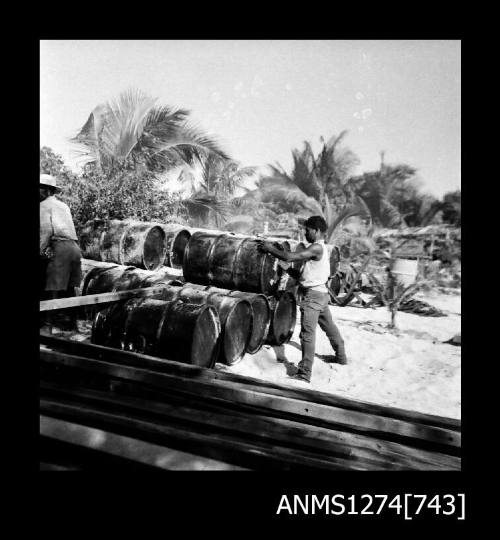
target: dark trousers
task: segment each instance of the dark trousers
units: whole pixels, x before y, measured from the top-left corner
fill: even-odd
[[[65,298],[75,296],[75,286],[69,286],[65,289],[59,290],[46,290],[47,284],[47,274],[51,260],[47,258],[40,256],[39,261],[39,301],[61,298]],[[40,313],[40,327],[47,325],[51,326],[54,325],[69,330],[77,329],[77,315],[78,313],[76,309],[67,309],[65,310],[44,312]]]
[[[317,324],[325,332],[336,355],[337,362],[341,364],[347,364],[343,339],[337,327],[333,321],[329,308],[329,297],[328,293],[323,293],[309,289],[304,291],[300,305],[301,319],[301,331],[300,335],[302,352],[302,359],[298,366],[300,372],[310,379],[314,360]]]

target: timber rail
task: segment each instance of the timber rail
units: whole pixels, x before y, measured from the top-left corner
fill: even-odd
[[[152,287],[96,294],[49,300],[40,301],[40,312],[51,311],[73,308],[84,306],[91,306],[101,304],[106,304],[134,298],[142,298],[154,296],[164,291],[165,287]]]
[[[40,364],[41,370],[40,407],[42,436],[96,450],[95,440],[103,441],[97,449],[103,453],[119,456],[158,467],[158,463],[181,463],[184,470],[191,467],[214,469],[293,470],[459,470],[461,465],[461,423],[457,420],[372,404],[315,391],[298,389],[211,369],[175,362],[141,354],[47,336],[40,336]]]

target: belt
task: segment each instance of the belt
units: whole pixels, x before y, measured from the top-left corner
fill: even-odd
[[[326,285],[316,285],[318,286],[307,287],[299,286],[299,290],[303,293],[307,293],[305,292],[310,291],[318,292],[326,294],[328,291],[328,287],[327,289]],[[325,287],[326,290],[319,290],[315,287]]]
[[[69,238],[65,237],[56,236],[52,236],[51,239],[51,241],[71,241],[76,242],[76,239]]]

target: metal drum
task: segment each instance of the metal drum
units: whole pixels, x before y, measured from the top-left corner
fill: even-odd
[[[79,234],[79,244],[84,258],[97,261],[101,261],[101,242],[107,226],[107,221],[96,219],[95,220],[91,220],[84,224]]]
[[[182,225],[173,223],[169,224],[162,224],[161,226],[165,234],[166,240],[166,254],[164,262],[165,265],[176,269],[182,268],[185,250],[191,236],[189,229]]]
[[[271,321],[266,344],[278,346],[289,342],[293,334],[295,328],[297,312],[297,303],[295,295],[288,291],[280,291],[273,297],[268,298],[270,303],[272,312]]]
[[[269,301],[265,295],[257,293],[251,293],[239,291],[234,291],[213,287],[205,287],[200,285],[188,284],[191,288],[203,288],[204,291],[211,293],[217,293],[234,298],[246,299],[250,304],[252,308],[252,323],[250,336],[246,348],[246,352],[250,354],[254,354],[260,350],[264,344],[267,336],[271,320],[271,310]]]
[[[221,326],[215,307],[188,303],[181,300],[165,301],[148,298],[130,300],[102,311],[95,318],[92,333],[92,342],[167,359],[204,367],[213,367],[217,356]]]
[[[260,350],[265,343],[268,333],[271,321],[271,309],[270,304],[265,295],[256,293],[248,293],[240,291],[228,291],[227,296],[241,298],[248,300],[252,308],[253,317],[252,318],[252,328],[251,333],[246,350],[249,354],[254,354]]]
[[[149,271],[130,266],[118,265],[110,263],[106,263],[91,261],[84,259],[86,271],[82,284],[82,295],[102,293],[148,287],[163,284],[173,283],[177,284],[181,283],[177,276],[169,274],[168,270]]]
[[[92,254],[95,250],[97,241],[99,245],[99,257],[102,261],[134,266],[154,271],[163,265],[167,248],[165,232],[159,224],[126,220],[108,220],[106,224],[104,230],[100,235],[98,241],[96,235],[92,246]]]
[[[84,278],[82,288],[82,295],[98,294],[117,290],[116,285],[125,272],[135,270],[133,266],[114,265],[114,266],[106,268],[97,267],[89,271]],[[124,290],[123,288],[119,290]]]
[[[229,289],[235,289],[246,292],[272,294],[276,291],[279,279],[278,272],[278,262],[276,258],[258,250],[256,238],[247,236],[198,231],[191,236],[184,255],[183,272],[186,281]]]
[[[242,359],[246,351],[252,330],[252,308],[248,300],[241,298],[232,298],[218,291],[214,291],[201,285],[188,283],[181,287],[166,286],[159,299],[170,301],[176,299],[180,299],[190,303],[211,305],[217,309],[221,324],[221,344],[219,361],[228,365],[233,365]]]
[[[164,262],[167,249],[166,238],[164,230],[160,225],[151,223],[133,222],[125,231],[122,240],[121,251],[122,249],[122,264],[132,265],[143,268],[147,270],[155,270],[161,267]]]

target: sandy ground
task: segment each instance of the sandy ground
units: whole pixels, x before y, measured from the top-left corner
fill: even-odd
[[[390,332],[387,327],[390,317],[386,308],[330,307],[334,319],[344,337],[349,364],[345,366],[328,362],[320,356],[333,354],[330,344],[324,333],[318,327],[316,343],[316,353],[311,384],[293,380],[289,377],[301,358],[299,333],[300,329],[299,315],[292,340],[279,350],[266,346],[254,355],[247,355],[237,364],[230,367],[218,364],[215,368],[292,386],[317,390],[369,402],[455,418],[461,418],[461,347],[443,343],[461,332],[461,296],[435,293],[415,296],[446,312],[447,317],[429,317],[401,312],[397,316],[398,331]],[[276,359],[284,354],[286,359],[281,363]]]
[[[436,293],[416,294],[417,299],[423,300],[445,312],[446,317],[429,317],[401,312],[397,316],[398,331],[390,331],[387,326],[391,316],[386,308],[330,307],[334,319],[344,337],[349,364],[341,365],[329,362],[321,356],[331,356],[333,352],[325,334],[318,327],[316,343],[316,355],[310,384],[289,378],[301,358],[299,333],[300,329],[300,317],[298,313],[296,327],[290,343],[278,348],[266,346],[254,355],[247,354],[240,362],[232,366],[217,364],[215,368],[290,386],[317,390],[369,402],[455,418],[461,418],[461,347],[443,343],[461,332],[461,296]],[[54,334],[77,340],[89,340],[91,325],[90,321],[79,321],[79,333],[67,333],[54,329]]]

